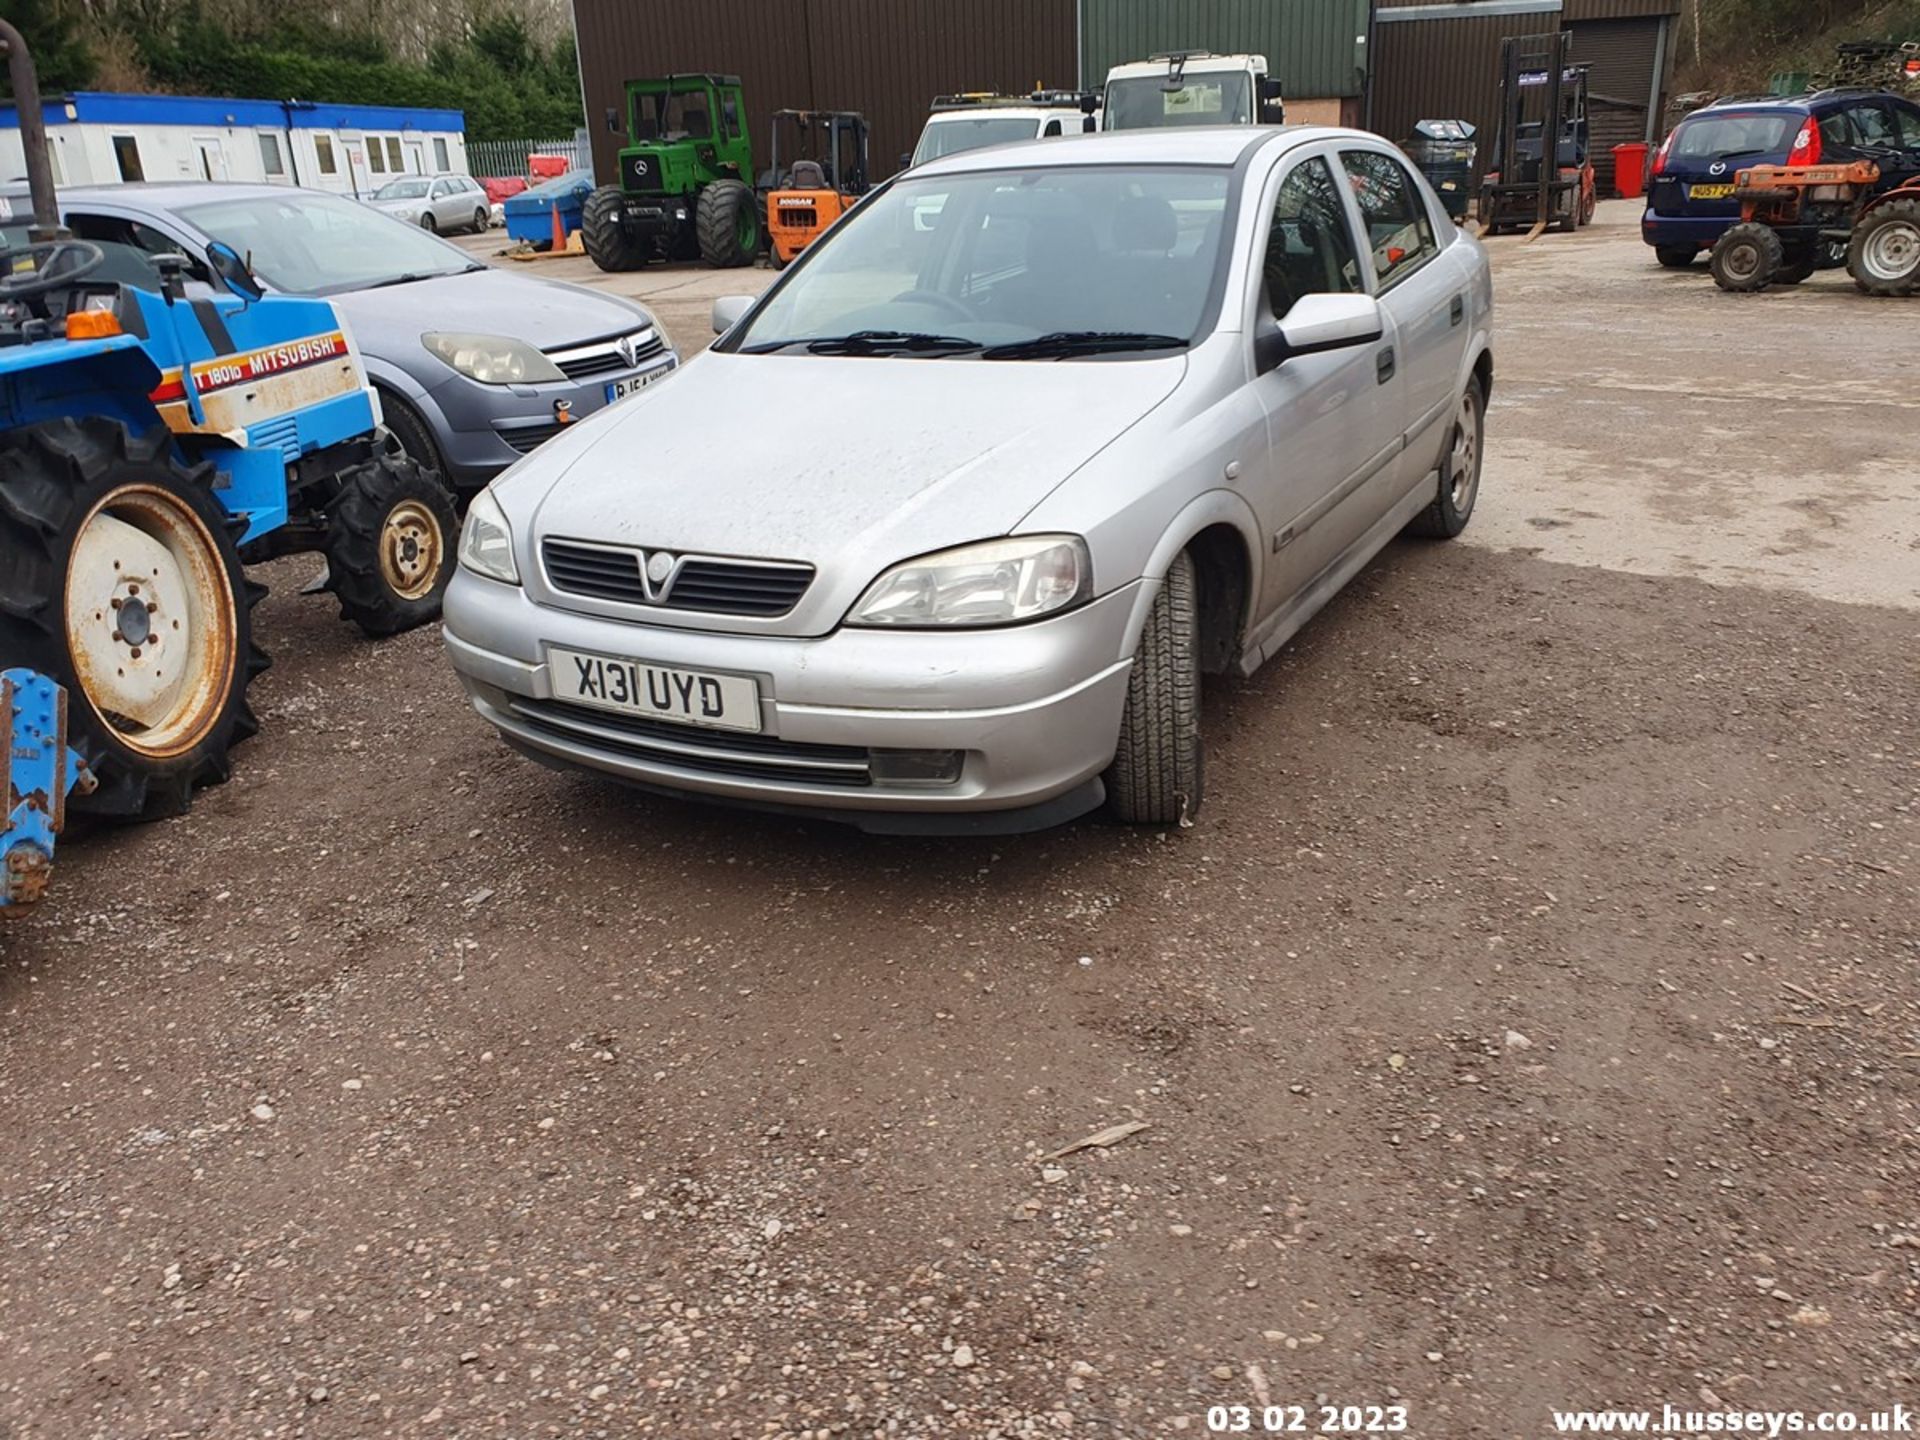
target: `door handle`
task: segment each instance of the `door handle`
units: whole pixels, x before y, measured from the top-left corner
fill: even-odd
[[[1378,354],[1376,363],[1377,383],[1386,384],[1396,373],[1396,358],[1394,348],[1388,345]]]
[[[1464,319],[1464,296],[1457,295],[1452,298],[1449,312],[1450,324],[1457,327]]]

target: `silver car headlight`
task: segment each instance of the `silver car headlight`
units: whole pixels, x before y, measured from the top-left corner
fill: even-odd
[[[542,383],[564,381],[567,377],[547,356],[524,342],[510,337],[460,332],[429,332],[421,337],[426,348],[458,372],[483,384]]]
[[[461,565],[481,576],[517,586],[520,580],[513,554],[511,532],[501,507],[488,488],[475,496],[469,506],[459,545],[458,558]]]
[[[1092,593],[1091,561],[1084,540],[1070,535],[1040,535],[976,543],[928,555],[895,566],[881,575],[853,608],[846,623],[858,626],[949,627],[1004,625],[1034,619],[1072,606]]]

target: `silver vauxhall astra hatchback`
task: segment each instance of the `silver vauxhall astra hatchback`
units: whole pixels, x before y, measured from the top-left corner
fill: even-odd
[[[715,302],[716,345],[693,365],[561,436],[499,478],[472,506],[445,611],[446,647],[476,709],[516,748],[547,763],[604,773],[663,792],[828,816],[878,830],[1014,831],[1059,822],[1104,804],[1130,822],[1182,824],[1202,803],[1201,676],[1253,671],[1399,532],[1458,535],[1476,503],[1492,358],[1489,264],[1396,149],[1372,135],[1337,128],[1237,128],[1145,131],[969,152],[903,174],[830,230],[761,298]]]

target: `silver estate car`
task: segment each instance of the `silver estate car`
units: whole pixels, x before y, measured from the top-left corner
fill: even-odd
[[[1186,824],[1203,800],[1198,696],[1204,674],[1252,673],[1396,534],[1457,535],[1476,504],[1492,360],[1489,264],[1399,152],[1378,137],[1342,128],[1149,130],[967,152],[906,172],[830,230],[761,298],[716,301],[713,351],[671,378],[561,437],[502,476],[472,504],[445,609],[445,644],[478,712],[528,756],[670,793],[846,819],[871,830],[1011,831],[1060,822],[1106,803],[1123,820]]]

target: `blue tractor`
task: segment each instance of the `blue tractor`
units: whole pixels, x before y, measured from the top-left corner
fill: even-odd
[[[230,749],[257,729],[245,691],[268,662],[255,640],[251,612],[265,589],[248,578],[244,565],[298,552],[320,552],[343,616],[376,637],[435,619],[455,562],[455,500],[437,475],[403,456],[387,435],[351,335],[327,301],[263,295],[240,254],[216,243],[206,258],[222,290],[188,284],[183,259],[74,239],[59,230],[32,68],[18,33],[0,20],[0,48],[7,49],[36,213],[28,244],[0,251],[0,668],[39,674],[65,690],[66,737],[46,736],[52,754],[75,753],[63,775],[92,777],[71,795],[73,812],[124,820],[181,813],[197,787],[227,778]]]

